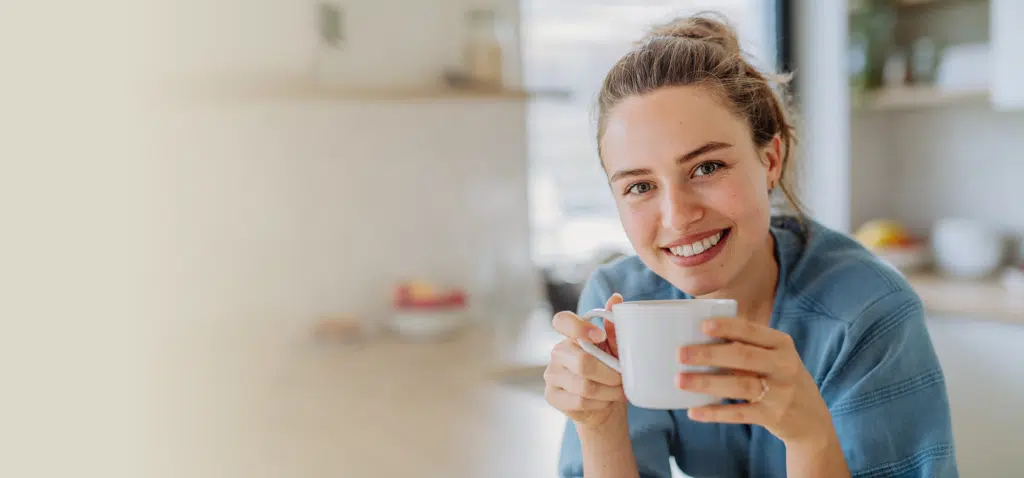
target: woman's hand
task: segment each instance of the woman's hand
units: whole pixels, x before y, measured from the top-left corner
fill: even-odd
[[[618,353],[614,324],[604,320],[604,329],[580,318],[572,312],[564,311],[553,316],[553,327],[566,338],[555,346],[544,375],[546,385],[545,396],[548,403],[564,413],[578,426],[594,426],[603,424],[612,416],[618,413],[624,416],[626,399],[624,393],[620,374],[581,349],[576,343],[577,339],[593,343],[605,351],[617,357]],[[614,305],[622,302],[622,297],[615,293],[607,302],[605,308],[609,309]]]
[[[719,374],[695,373],[681,373],[677,384],[680,388],[722,397],[749,401],[741,404],[719,404],[690,409],[689,417],[695,421],[755,424],[762,426],[785,443],[787,447],[835,440],[835,431],[828,408],[821,396],[818,387],[801,360],[789,335],[766,326],[737,318],[717,318],[704,322],[704,332],[713,337],[724,339],[727,343],[686,346],[680,349],[680,363],[718,367],[726,370]]]

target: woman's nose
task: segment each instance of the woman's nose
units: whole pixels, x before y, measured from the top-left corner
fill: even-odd
[[[705,211],[698,198],[684,190],[676,188],[664,195],[661,209],[662,225],[665,229],[676,231],[684,231],[688,229],[688,226],[702,219],[704,215]]]

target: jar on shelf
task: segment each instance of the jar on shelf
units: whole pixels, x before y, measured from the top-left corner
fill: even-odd
[[[507,34],[493,10],[474,9],[467,12],[466,17],[466,37],[463,54],[465,72],[475,86],[490,89],[499,89],[503,87],[504,69],[504,47],[503,42]]]
[[[936,41],[928,37],[922,37],[913,42],[911,53],[911,78],[914,83],[919,84],[932,84],[935,80],[935,76],[939,61],[940,48]]]

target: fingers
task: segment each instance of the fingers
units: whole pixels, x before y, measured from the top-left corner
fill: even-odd
[[[605,339],[605,334],[604,330],[596,325],[584,320],[580,319],[576,314],[569,311],[563,311],[554,315],[552,322],[554,329],[564,336],[575,341],[580,339],[594,343],[602,343]]]
[[[552,322],[554,329],[566,337],[574,340],[581,339],[596,344],[598,344],[606,340],[606,333],[604,329],[588,321],[582,319],[577,315],[570,311],[563,311],[554,315]],[[606,310],[619,303],[623,303],[623,299],[620,294],[616,293],[610,297],[606,303]]]
[[[618,352],[616,328],[614,322],[607,320],[603,320],[603,327],[605,331],[606,339],[605,347],[602,347],[608,352],[617,357],[618,357]],[[615,292],[608,300],[605,306],[605,310],[611,310],[613,306],[622,303],[623,299],[621,295]]]
[[[742,342],[762,347],[775,349],[779,348],[792,347],[792,338],[787,334],[763,325],[739,318],[716,318],[705,321],[702,327],[703,331],[713,337],[733,341]]]
[[[622,385],[622,379],[620,374],[580,348],[576,341],[581,340],[599,345],[602,348],[609,348],[616,354],[614,324],[606,319],[603,328],[583,319],[569,311],[556,313],[552,320],[553,328],[567,338],[554,347],[551,354],[551,359],[544,373],[546,385],[545,398],[552,406],[565,412],[603,409],[613,403],[626,400]],[[606,303],[606,310],[623,301],[621,295],[613,294]]]
[[[618,293],[614,293],[608,300],[605,306],[605,310],[611,310],[614,305],[618,304],[623,302],[623,297]]]
[[[718,397],[745,400],[753,400],[760,396],[763,386],[760,378],[749,374],[737,375],[725,375],[694,373],[685,373],[677,375],[677,385],[680,389],[713,395]]]
[[[687,415],[692,420],[702,422],[709,422],[739,424],[760,424],[765,410],[756,404],[740,403],[742,404],[718,404],[710,405],[689,409]]]
[[[625,396],[621,386],[609,386],[583,377],[572,372],[566,368],[555,366],[545,372],[545,380],[548,385],[568,392],[573,395],[587,399],[608,402],[624,400]]]
[[[574,374],[607,386],[621,386],[622,382],[620,374],[580,348],[575,342],[564,340],[556,345],[552,351],[550,365],[556,365],[561,366]]]
[[[595,400],[581,397],[565,390],[550,386],[545,389],[545,398],[549,404],[560,410],[567,411],[594,410],[598,410],[608,407],[613,402]]]
[[[756,346],[738,342],[731,343],[699,344],[681,347],[679,351],[679,363],[690,365],[700,365],[755,372],[765,374],[771,374],[775,372],[777,367],[776,351]]]

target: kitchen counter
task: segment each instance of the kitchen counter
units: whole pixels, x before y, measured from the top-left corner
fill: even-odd
[[[922,300],[927,313],[932,315],[965,317],[973,319],[1020,325],[1024,325],[1024,295],[1012,293],[1003,288],[998,279],[960,280],[943,277],[935,272],[907,273],[907,278]]]
[[[279,477],[497,477],[554,476],[565,417],[545,403],[537,376],[502,383],[494,379],[496,339],[492,331],[472,330],[444,343],[404,343],[386,336],[363,345],[319,344],[279,324],[238,323],[218,331],[182,336],[165,333],[159,368],[153,371],[164,387],[154,392],[153,425],[158,476]]]

